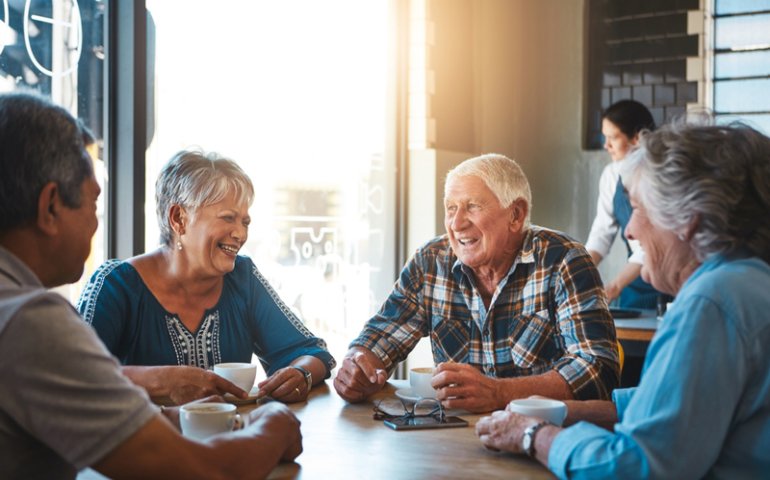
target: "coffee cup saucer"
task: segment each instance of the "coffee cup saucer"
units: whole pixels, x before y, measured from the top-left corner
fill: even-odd
[[[403,388],[395,390],[395,395],[402,400],[407,403],[414,403],[426,397],[419,396],[412,388]]]
[[[259,395],[259,389],[256,385],[252,387],[247,398],[239,398],[227,392],[224,396],[225,401],[237,405],[243,405],[253,403],[258,399]]]

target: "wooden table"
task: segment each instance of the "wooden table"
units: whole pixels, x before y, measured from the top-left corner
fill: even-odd
[[[656,312],[652,310],[644,310],[641,316],[637,318],[627,319],[614,319],[616,330],[617,338],[622,341],[638,341],[649,342],[654,335],[658,327],[659,323]]]
[[[347,404],[328,384],[314,387],[307,402],[289,405],[301,422],[304,450],[294,463],[281,464],[269,475],[271,479],[453,479],[496,478],[547,479],[555,478],[544,466],[523,456],[489,451],[482,446],[475,434],[475,424],[483,416],[454,412],[469,422],[469,427],[395,432],[372,418],[372,408],[377,400],[387,397],[395,398],[394,390],[408,386],[405,381],[391,381],[382,391],[363,403]],[[239,411],[247,412],[257,405],[239,406]]]

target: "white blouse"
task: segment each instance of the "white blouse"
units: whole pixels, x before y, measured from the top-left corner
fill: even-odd
[[[618,180],[628,161],[624,159],[619,161],[613,161],[605,167],[601,175],[599,185],[599,194],[597,204],[597,212],[585,245],[588,250],[597,251],[604,259],[609,253],[613,242],[620,227],[615,215],[613,201]],[[632,253],[628,260],[630,263],[643,264],[644,253],[638,241],[629,241]]]

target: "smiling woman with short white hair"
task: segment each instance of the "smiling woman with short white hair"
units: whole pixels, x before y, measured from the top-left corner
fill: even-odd
[[[287,402],[304,401],[312,385],[328,378],[335,363],[322,340],[314,336],[281,300],[250,259],[237,254],[247,240],[250,221],[248,209],[255,195],[251,181],[235,162],[217,155],[194,151],[182,151],[175,155],[162,170],[156,183],[157,214],[161,233],[161,248],[123,261],[109,260],[95,272],[82,294],[78,307],[85,320],[91,323],[106,346],[125,366],[123,372],[152,396],[180,403],[213,394],[231,393],[242,398],[249,394],[210,371],[215,364],[225,362],[249,362],[256,353],[270,377],[259,384],[260,393]]]

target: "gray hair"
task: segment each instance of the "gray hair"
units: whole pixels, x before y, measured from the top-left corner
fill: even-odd
[[[642,137],[639,149],[631,155],[636,164],[632,180],[632,192],[646,208],[651,222],[660,228],[668,229],[682,235],[696,218],[697,226],[690,243],[697,259],[702,261],[715,254],[749,253],[770,261],[770,139],[752,128],[739,123],[721,126],[676,122]]]
[[[55,182],[64,205],[70,208],[78,208],[81,203],[81,187],[84,181],[93,175],[92,161],[85,149],[79,122],[66,110],[37,94],[29,93],[0,94],[0,231],[4,232],[36,219],[39,193],[47,183]]]
[[[448,172],[445,183],[445,195],[448,183],[456,177],[475,176],[483,180],[487,186],[495,195],[503,208],[508,208],[516,199],[524,199],[528,205],[527,216],[524,224],[526,228],[530,223],[532,200],[528,179],[517,162],[501,154],[490,153],[466,160],[455,167]]]
[[[245,202],[250,205],[254,197],[254,189],[250,179],[236,163],[215,153],[205,153],[199,150],[183,150],[174,155],[163,168],[156,182],[156,209],[160,230],[160,240],[163,245],[171,245],[174,234],[170,224],[169,211],[173,205],[178,205],[193,213],[199,208],[217,203],[225,198],[230,191],[234,192],[238,202]]]

